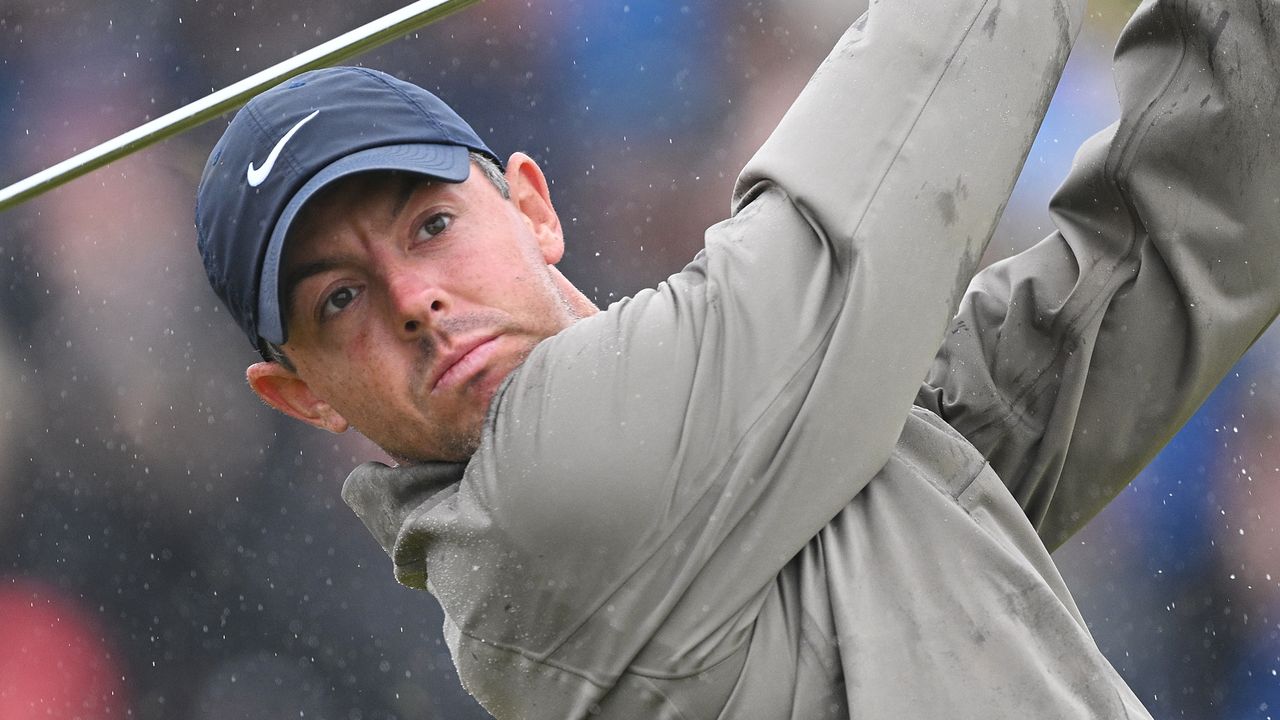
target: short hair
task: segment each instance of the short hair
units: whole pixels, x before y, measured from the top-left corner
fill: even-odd
[[[510,200],[510,187],[506,177],[501,167],[495,159],[485,154],[472,150],[468,153],[472,165],[478,168],[485,177],[498,191],[503,199]],[[285,353],[282,347],[259,337],[258,348],[260,354],[265,361],[278,363],[291,372],[296,372],[296,367]]]
[[[504,199],[510,200],[510,187],[503,170],[496,160],[485,154],[472,150],[469,154],[472,164],[478,167],[484,175],[497,190]]]

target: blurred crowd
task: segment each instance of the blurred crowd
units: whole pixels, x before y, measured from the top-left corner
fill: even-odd
[[[0,720],[27,718],[485,718],[453,675],[434,600],[394,585],[389,561],[337,495],[353,465],[381,454],[355,435],[331,436],[284,420],[253,400],[241,372],[256,356],[207,287],[194,245],[194,185],[225,118],[166,141],[0,215],[0,598]],[[602,306],[661,280],[697,253],[704,228],[725,216],[734,177],[839,34],[866,5],[844,1],[687,3],[665,0],[488,1],[356,59],[441,93],[501,154],[526,150],[546,169],[569,242],[563,270]],[[1056,556],[1103,650],[1157,718],[1272,718],[1280,709],[1280,334],[1265,335],[1190,424],[1116,502]],[[316,3],[237,0],[6,0],[0,11],[0,184],[7,184],[396,8],[391,0]],[[990,252],[991,260],[1026,247],[1049,232],[1046,204],[1080,142],[1116,115],[1109,54],[1133,1],[1098,0]]]

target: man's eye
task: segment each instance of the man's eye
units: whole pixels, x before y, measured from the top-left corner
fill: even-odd
[[[443,213],[439,213],[431,216],[423,223],[418,232],[418,241],[428,240],[438,235],[446,230],[450,225],[452,221],[452,216]]]
[[[341,311],[357,297],[360,291],[358,289],[349,287],[342,287],[328,295],[321,310],[321,314],[322,318],[327,318]]]

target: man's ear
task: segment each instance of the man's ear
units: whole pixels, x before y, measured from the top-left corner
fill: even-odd
[[[516,152],[508,159],[506,174],[513,203],[529,225],[548,265],[555,265],[563,257],[564,242],[561,224],[551,202],[548,185],[544,174],[534,160],[524,153]]]
[[[250,387],[265,403],[289,416],[316,427],[335,433],[342,433],[348,429],[349,423],[329,405],[314,394],[306,382],[278,362],[259,362],[247,367],[246,376]]]

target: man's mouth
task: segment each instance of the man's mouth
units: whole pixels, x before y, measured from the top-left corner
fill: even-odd
[[[489,360],[497,350],[497,341],[500,336],[488,336],[474,339],[460,344],[441,356],[439,365],[440,373],[432,385],[431,393],[440,392],[463,383],[487,367]]]

